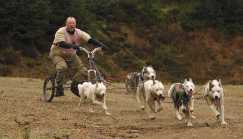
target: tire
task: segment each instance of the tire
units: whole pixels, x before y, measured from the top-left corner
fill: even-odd
[[[56,91],[55,82],[55,76],[50,76],[44,80],[43,89],[43,100],[46,102],[51,102],[53,99],[55,95],[55,89]]]

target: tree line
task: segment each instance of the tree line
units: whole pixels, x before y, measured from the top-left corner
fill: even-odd
[[[214,28],[226,36],[232,36],[236,34],[242,34],[243,30],[243,0],[179,0],[57,0],[13,0],[5,1],[1,0],[0,15],[0,46],[1,50],[0,55],[4,56],[0,60],[0,64],[14,63],[14,60],[7,56],[14,55],[14,51],[17,50],[21,52],[21,55],[35,58],[43,54],[48,52],[54,36],[55,31],[64,24],[66,17],[73,16],[77,18],[77,26],[93,35],[95,37],[109,45],[108,54],[119,62],[119,66],[124,69],[128,67],[127,63],[133,64],[136,67],[145,64],[139,60],[136,64],[131,60],[135,57],[144,58],[143,53],[139,54],[135,52],[138,51],[130,44],[124,42],[125,37],[115,38],[109,34],[112,31],[116,31],[116,26],[121,25],[117,23],[124,23],[132,26],[136,26],[137,36],[143,36],[148,29],[150,34],[146,36],[147,40],[152,47],[151,54],[152,59],[145,59],[148,61],[154,61],[153,64],[157,65],[161,64],[161,58],[167,69],[174,67],[182,67],[180,60],[174,60],[179,54],[178,45],[175,40],[176,35],[165,32],[169,25],[175,24],[180,26],[176,30],[182,30],[186,32],[202,30],[209,27]],[[118,59],[122,56],[125,60],[121,61]],[[162,56],[160,55],[166,55],[166,58]],[[117,52],[117,54],[112,53]],[[183,69],[178,70],[183,71]]]

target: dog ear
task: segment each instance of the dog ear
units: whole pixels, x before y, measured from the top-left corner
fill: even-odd
[[[189,77],[189,81],[192,82],[192,79],[190,78]]]
[[[221,79],[218,79],[219,85],[221,88],[222,86]]]
[[[187,82],[187,78],[185,78],[184,81],[184,83]]]
[[[213,85],[211,79],[209,82],[209,90],[211,91],[214,86]]]

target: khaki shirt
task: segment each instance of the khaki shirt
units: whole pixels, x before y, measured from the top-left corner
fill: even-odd
[[[67,49],[59,47],[60,46],[54,45],[59,42],[64,41],[71,44],[80,45],[84,43],[88,42],[88,40],[92,37],[89,34],[81,30],[76,28],[75,31],[76,32],[72,35],[70,34],[66,31],[66,27],[62,27],[58,29],[55,35],[55,37],[53,43],[51,47],[50,53],[50,57],[57,56],[68,57],[73,55],[76,54],[76,50],[72,48]]]

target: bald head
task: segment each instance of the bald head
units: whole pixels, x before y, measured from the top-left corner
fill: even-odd
[[[67,32],[70,32],[68,33],[73,34],[75,32],[76,24],[76,19],[73,17],[68,17],[66,20],[66,26]]]

